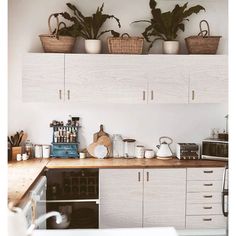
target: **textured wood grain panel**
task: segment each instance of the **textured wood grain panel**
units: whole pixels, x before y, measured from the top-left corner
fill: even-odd
[[[194,203],[198,204],[199,203],[221,203],[221,192],[212,192],[208,193],[202,192],[190,192],[192,193],[187,193],[187,203]]]
[[[71,55],[67,54],[65,57],[65,70],[66,92],[70,90],[70,101],[78,102],[101,103],[132,103],[143,104],[147,103],[147,80],[145,75],[144,64],[144,59],[142,56],[126,55],[85,55]]]
[[[142,227],[142,201],[143,183],[142,178],[143,174],[143,170],[127,169],[105,169],[99,171],[100,185],[100,213],[99,224],[100,228],[123,228]]]
[[[186,214],[189,215],[218,215],[222,214],[222,207],[220,203],[202,203],[200,204],[187,204],[186,210]]]
[[[64,100],[64,54],[29,53],[25,56],[23,68],[22,83],[22,97],[24,102],[59,102]],[[59,90],[61,90],[61,100],[60,97]]]
[[[228,98],[228,76],[227,55],[203,55],[205,56],[200,55],[201,56],[190,56],[188,64],[189,70],[190,85],[189,102],[192,103],[222,103],[227,102]],[[194,99],[192,96],[192,91],[194,91]]]
[[[172,55],[149,55],[144,62],[146,71],[147,69],[149,88],[149,103],[188,103],[188,87],[189,81],[186,64],[187,64],[187,57],[179,55],[177,57]]]
[[[222,181],[204,180],[206,181],[187,181],[187,192],[221,192],[222,186]]]
[[[185,208],[186,180],[186,169],[148,169],[144,171],[144,214],[143,223],[144,227],[151,227],[172,226],[182,230],[185,226]]]

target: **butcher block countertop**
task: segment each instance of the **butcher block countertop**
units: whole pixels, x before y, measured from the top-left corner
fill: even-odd
[[[14,162],[10,162],[8,165],[8,202],[14,205],[18,205],[22,199],[23,199],[39,177],[45,168],[52,169],[75,168],[170,168],[203,167],[224,167],[227,162],[219,161],[195,160],[179,160],[175,158],[169,160],[149,159],[129,159],[119,158],[97,159],[93,158],[79,159],[71,159],[51,158],[49,159],[31,159],[26,161]]]
[[[224,167],[226,162],[218,161],[196,160],[181,160],[181,161],[176,158],[171,159],[167,160],[162,160],[154,158],[155,159],[136,159],[114,158],[102,159],[90,158],[85,159],[52,159],[47,163],[47,168],[51,169],[62,168],[175,168],[198,167]]]
[[[13,204],[13,205],[17,205],[24,197],[28,191],[33,185],[42,172],[49,161],[48,159],[29,159],[31,160],[17,162],[17,161],[9,163],[8,166],[8,202],[14,203]]]

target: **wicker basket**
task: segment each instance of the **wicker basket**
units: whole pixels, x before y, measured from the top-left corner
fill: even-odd
[[[58,34],[60,25],[64,24],[63,22],[59,23],[58,15],[53,14],[49,16],[48,23],[49,30],[50,34],[45,34],[39,35],[44,51],[44,52],[51,53],[71,53],[75,44],[76,39],[75,37],[67,36],[59,36]],[[54,16],[56,18],[57,22],[57,27],[55,33],[52,32],[52,29],[50,24],[51,18]]]
[[[200,34],[199,32],[198,36],[192,36],[185,38],[185,40],[189,55],[190,54],[216,54],[218,47],[219,41],[221,37],[222,36],[210,36],[210,30],[208,22],[206,20],[202,20],[200,23]],[[204,21],[207,25],[207,30],[202,30],[202,24]]]
[[[108,37],[108,45],[109,53],[114,54],[142,54],[144,39],[141,37],[131,37],[126,33],[124,34],[122,34],[121,37]],[[128,37],[123,37],[126,36]]]

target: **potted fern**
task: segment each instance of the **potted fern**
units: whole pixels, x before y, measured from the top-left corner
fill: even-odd
[[[87,53],[100,53],[101,51],[102,43],[101,45],[101,40],[99,38],[104,34],[110,32],[116,32],[113,30],[105,30],[101,31],[101,29],[105,22],[109,19],[115,19],[117,23],[119,28],[121,27],[119,19],[113,15],[103,14],[104,2],[101,7],[98,7],[95,13],[90,16],[84,16],[80,10],[74,5],[70,3],[66,3],[68,7],[73,13],[72,17],[70,14],[66,12],[60,13],[64,18],[74,23],[69,27],[65,27],[60,30],[60,34],[63,35],[63,32],[68,34],[68,31],[73,33],[73,35],[78,37],[79,36],[85,39],[85,49]]]
[[[154,0],[150,0],[149,5],[151,10],[152,18],[149,20],[141,20],[133,22],[134,23],[144,22],[149,24],[145,30],[142,34],[146,40],[146,41],[150,43],[148,50],[150,50],[154,43],[158,40],[163,40],[163,52],[167,54],[177,54],[179,51],[179,41],[176,39],[178,35],[179,30],[184,32],[185,28],[184,21],[189,21],[188,17],[192,15],[193,13],[197,14],[202,10],[206,9],[200,5],[193,6],[187,9],[188,3],[186,3],[182,6],[176,5],[172,11],[162,12],[161,8],[157,8],[157,2]]]

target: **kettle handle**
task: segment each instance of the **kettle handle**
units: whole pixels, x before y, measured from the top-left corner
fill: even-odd
[[[167,136],[163,136],[159,138],[159,142],[161,145],[161,140],[164,139],[169,139],[170,142],[168,143],[169,145],[173,143],[173,139]]]

